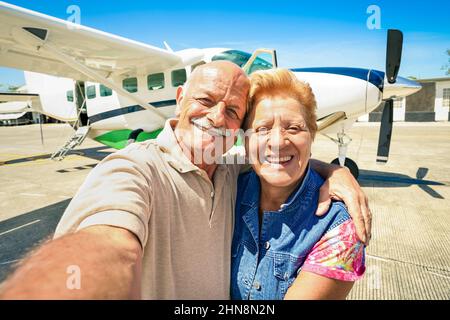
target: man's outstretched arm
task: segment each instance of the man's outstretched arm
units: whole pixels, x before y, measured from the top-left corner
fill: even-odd
[[[120,228],[108,226],[92,226],[77,232],[46,243],[23,261],[15,272],[0,286],[0,299],[140,299],[142,250],[139,241],[130,231]]]
[[[320,189],[319,204],[316,214],[320,216],[327,212],[331,203],[331,199],[342,200],[346,205],[350,215],[353,219],[358,237],[361,241],[367,245],[371,237],[371,231],[372,217],[369,206],[367,197],[359,185],[357,181],[350,172],[348,168],[332,164],[328,164],[315,159],[311,159],[310,163],[313,169],[319,173],[326,180]]]

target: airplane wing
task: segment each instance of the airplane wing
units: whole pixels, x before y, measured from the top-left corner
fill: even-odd
[[[42,108],[39,94],[27,93],[0,92],[0,115],[4,115],[6,117],[13,115],[18,115],[18,113],[37,112],[47,114]],[[58,118],[50,114],[47,115]]]
[[[3,120],[15,120],[20,118],[26,114],[26,112],[21,112],[23,113],[14,113],[0,114],[0,121]]]
[[[37,94],[22,93],[4,92],[0,92],[0,103],[3,102],[25,101],[30,101],[40,96]]]
[[[28,101],[12,101],[10,102],[6,102],[0,103],[0,115],[2,114],[19,113],[31,111],[31,107]]]
[[[59,19],[19,7],[0,1],[0,65],[20,69],[60,76],[78,80],[100,82],[88,72],[79,72],[84,68],[106,78],[116,75],[134,73],[138,68],[140,72],[150,73],[154,70],[161,70],[183,62],[183,58],[175,53],[168,50],[162,49]],[[80,66],[79,68],[74,68],[75,65]]]

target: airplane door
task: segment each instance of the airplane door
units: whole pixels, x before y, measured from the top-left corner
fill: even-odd
[[[266,49],[262,48],[254,51],[254,52],[245,65],[241,68],[249,75],[254,72],[260,70],[265,70],[275,68],[277,67],[277,61],[276,50],[272,49]]]

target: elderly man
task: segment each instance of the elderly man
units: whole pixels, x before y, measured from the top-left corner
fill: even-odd
[[[79,298],[90,299],[94,298],[193,299],[229,299],[231,242],[233,228],[236,184],[240,166],[219,164],[196,157],[196,153],[210,150],[214,159],[221,155],[214,154],[217,144],[226,145],[230,138],[224,130],[238,130],[246,113],[249,79],[239,67],[227,61],[218,61],[197,67],[188,82],[177,90],[177,118],[168,120],[158,139],[134,144],[105,158],[89,175],[67,208],[57,228],[54,240],[47,243],[33,253],[3,285],[1,298]],[[321,190],[321,213],[326,212],[331,197],[338,197],[346,201],[359,229],[363,242],[370,229],[370,213],[367,206],[367,200],[348,170],[314,161],[312,166],[329,180]],[[70,285],[74,277],[78,277],[77,286]]]

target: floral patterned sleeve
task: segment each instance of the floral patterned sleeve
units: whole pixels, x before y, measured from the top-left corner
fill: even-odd
[[[364,245],[358,239],[353,221],[349,219],[326,233],[315,245],[310,253],[307,257],[301,270],[310,272],[321,275],[326,277],[344,281],[354,281],[361,278],[365,271],[365,252]]]

